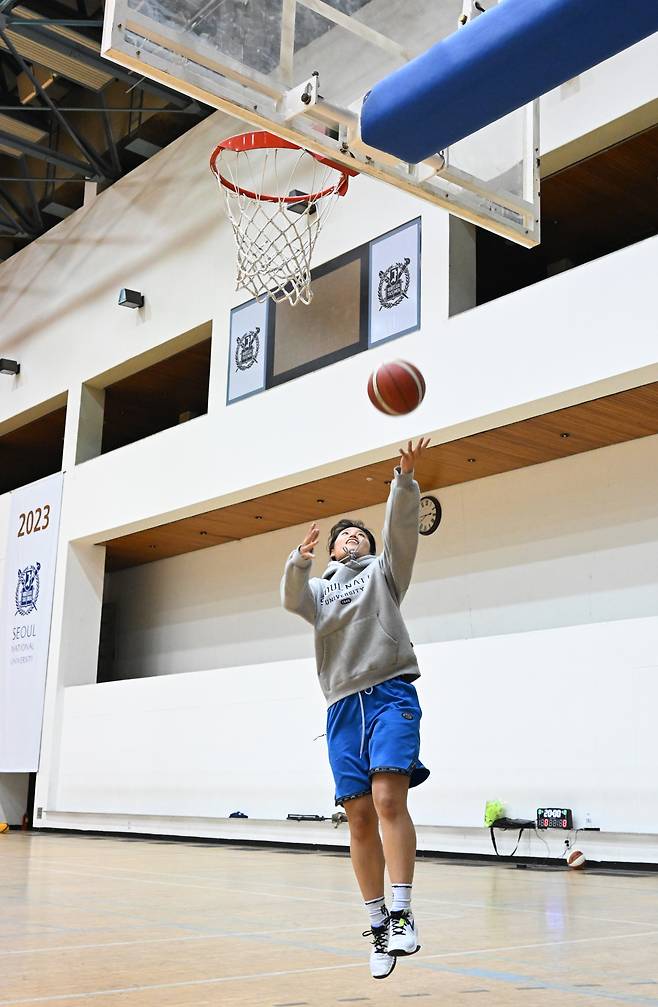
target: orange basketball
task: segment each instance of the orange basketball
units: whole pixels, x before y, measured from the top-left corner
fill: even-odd
[[[397,360],[381,364],[371,375],[368,382],[368,394],[371,402],[381,412],[392,416],[408,414],[419,406],[424,397],[426,388],[424,379],[420,371],[411,363],[401,360]]]
[[[570,851],[567,857],[567,863],[569,867],[578,869],[583,867],[586,862],[586,858],[582,852],[574,849]]]

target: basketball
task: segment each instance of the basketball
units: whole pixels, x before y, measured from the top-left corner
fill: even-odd
[[[411,363],[401,360],[397,360],[381,364],[370,376],[368,383],[368,394],[371,402],[378,410],[386,414],[395,416],[408,414],[418,407],[424,398],[426,386],[422,373]]]
[[[9,824],[6,822],[0,822],[0,833],[4,833],[9,831]]]
[[[582,868],[586,863],[586,858],[582,852],[574,849],[570,851],[567,857],[567,863],[570,868]]]

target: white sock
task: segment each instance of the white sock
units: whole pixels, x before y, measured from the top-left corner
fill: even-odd
[[[403,910],[410,911],[411,903],[412,884],[392,884],[392,888],[393,900],[391,908],[391,912],[401,911]]]
[[[366,901],[365,905],[369,915],[371,926],[380,927],[386,923],[388,919],[388,911],[386,908],[384,895],[375,899]]]

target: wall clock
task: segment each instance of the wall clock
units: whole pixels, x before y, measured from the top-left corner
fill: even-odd
[[[439,500],[435,496],[428,495],[421,497],[420,506],[419,532],[423,535],[430,535],[435,532],[441,522],[442,512]]]

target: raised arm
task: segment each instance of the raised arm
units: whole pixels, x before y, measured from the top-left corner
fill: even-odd
[[[419,487],[413,476],[415,463],[429,443],[429,439],[420,439],[415,449],[409,441],[407,449],[400,449],[400,464],[396,467],[387,505],[383,536],[383,551],[382,558],[386,573],[390,576],[399,601],[402,600],[409,586],[418,543],[420,492]]]
[[[314,551],[319,535],[319,526],[314,522],[310,527],[304,540],[299,547],[292,552],[288,558],[281,584],[281,598],[283,606],[286,610],[297,613],[313,625],[315,624],[316,607],[314,594],[309,582],[310,573]]]

